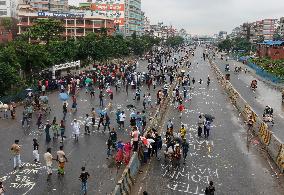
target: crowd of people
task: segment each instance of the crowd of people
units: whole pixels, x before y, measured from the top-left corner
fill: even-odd
[[[108,132],[108,137],[106,141],[106,158],[114,160],[118,168],[123,164],[127,165],[131,158],[132,152],[138,152],[140,158],[143,163],[147,163],[150,158],[154,156],[158,158],[158,153],[163,147],[163,138],[158,129],[153,128],[149,129],[147,125],[150,119],[149,115],[151,110],[162,104],[165,98],[171,94],[172,98],[172,102],[180,113],[180,120],[185,109],[184,103],[189,97],[190,86],[195,84],[195,79],[182,70],[191,67],[190,56],[194,54],[194,49],[189,49],[185,46],[176,49],[168,48],[164,48],[151,51],[145,57],[148,62],[148,72],[139,72],[137,68],[139,65],[138,61],[119,62],[108,65],[94,65],[92,69],[76,75],[69,74],[51,81],[49,80],[42,80],[38,82],[38,92],[28,91],[22,116],[22,126],[25,127],[25,122],[29,128],[33,116],[36,116],[36,125],[39,131],[45,132],[45,140],[47,143],[54,141],[61,143],[56,155],[52,155],[52,148],[48,147],[46,151],[43,155],[47,169],[48,181],[52,173],[53,160],[58,163],[58,174],[63,176],[65,173],[65,165],[68,161],[64,151],[64,147],[66,127],[66,123],[70,122],[72,132],[75,142],[79,142],[79,138],[82,131],[87,136],[91,135],[94,128],[104,133]],[[165,139],[166,149],[164,153],[165,159],[169,159],[174,167],[179,167],[181,156],[183,157],[183,161],[185,164],[189,148],[189,144],[186,138],[187,132],[186,128],[183,124],[178,132],[178,136],[175,136],[173,122],[169,119]],[[66,116],[68,112],[75,113],[78,111],[77,102],[77,96],[81,90],[85,90],[85,93],[90,95],[90,100],[99,100],[99,107],[90,107],[90,112],[85,114],[83,122],[75,118],[70,121]],[[57,90],[62,94],[66,94],[71,100],[71,107],[68,103],[68,98],[64,98],[60,96],[62,101],[62,119],[58,120],[55,116],[50,123],[50,107],[48,103],[48,95],[47,90]],[[124,108],[119,107],[113,109],[114,99],[115,99],[113,89],[128,94],[128,90],[134,90],[134,95],[133,100],[138,102],[142,105],[142,109],[138,109],[133,105],[128,105]],[[21,149],[20,140],[15,140],[15,142],[11,147],[14,159],[14,169],[21,168]],[[202,128],[204,128],[204,137],[208,138],[212,120],[208,120],[201,114],[198,121],[198,137],[202,135]],[[90,176],[85,167],[81,167],[82,172],[79,178],[82,182],[82,192],[86,193],[87,189],[87,181]],[[40,144],[38,140],[34,137],[33,142],[33,158],[35,163],[39,162],[39,147],[44,147],[44,143]],[[128,141],[122,141],[116,131],[127,128],[131,129]],[[153,100],[150,90],[154,89],[157,97]],[[170,87],[176,81],[177,86],[170,92]],[[111,118],[110,112],[115,110],[115,118]],[[141,86],[145,86],[148,91],[142,91]],[[129,118],[126,114],[125,110],[130,110]],[[129,120],[129,126],[124,123]],[[108,104],[105,103],[107,97],[108,99]],[[210,84],[210,79],[208,76],[208,81]],[[110,121],[116,121],[116,123]]]

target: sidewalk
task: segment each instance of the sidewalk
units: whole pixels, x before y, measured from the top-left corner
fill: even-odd
[[[284,126],[284,106],[282,103],[282,95],[279,89],[280,85],[277,87],[273,87],[265,82],[256,75],[252,69],[240,62],[234,61],[236,60],[231,60],[227,61],[215,58],[217,59],[214,60],[224,74],[229,73],[225,71],[225,65],[228,64],[230,65],[230,81],[232,84],[241,95],[251,106],[259,116],[262,116],[264,110],[267,105],[271,106],[274,110],[274,117],[275,125],[271,129],[280,140],[284,141],[284,132],[281,131]],[[255,93],[250,89],[250,85],[252,80],[257,80],[258,82],[257,88]],[[237,66],[241,66],[244,70],[246,67],[249,72],[246,73],[243,71],[239,73],[235,73],[233,69]]]

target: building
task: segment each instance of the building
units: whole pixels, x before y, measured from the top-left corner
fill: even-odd
[[[225,31],[220,31],[218,35],[218,39],[222,40],[226,39],[228,33]]]
[[[144,17],[144,33],[146,34],[150,34],[151,27],[150,22],[150,18],[146,17]]]
[[[234,28],[232,32],[229,36],[230,38],[234,38],[238,37],[245,38],[250,41],[250,42],[255,44],[264,40],[273,40],[273,37],[276,32],[277,26],[277,20],[275,19],[263,19],[265,20],[261,20],[249,23],[244,23],[238,27]]]
[[[79,4],[80,9],[89,10],[93,11],[94,13],[95,14],[106,17],[114,19],[114,23],[116,24],[116,31],[126,36],[130,36],[134,33],[139,36],[143,34],[144,32],[143,27],[144,29],[144,12],[141,11],[141,0],[103,0],[105,1],[99,0],[94,0],[93,3],[88,2]]]
[[[17,25],[18,27],[18,34],[21,34],[34,24],[34,21],[38,19],[53,18],[57,19],[62,21],[64,25],[65,31],[62,35],[67,39],[71,37],[75,39],[79,37],[85,36],[89,33],[100,32],[101,28],[106,28],[109,35],[113,34],[115,30],[114,20],[101,16],[93,16],[84,12],[71,13],[61,13],[41,12],[37,12],[35,13],[27,13],[19,16],[19,21]]]
[[[125,0],[125,20],[124,33],[126,36],[130,36],[134,33],[135,33],[139,36],[142,35],[143,31],[142,29],[143,25],[144,14],[141,10],[141,0]]]
[[[284,37],[284,17],[281,17],[279,23],[279,32],[282,37]]]
[[[264,40],[273,40],[273,36],[275,33],[276,29],[276,25],[277,19],[265,19],[263,20],[262,21],[262,35],[264,36]]]
[[[49,11],[52,12],[67,12],[69,9],[68,0],[50,0],[50,4]]]
[[[39,12],[51,11],[52,12],[67,12],[69,10],[68,1],[69,0],[23,0],[27,2],[26,3],[31,5],[34,10],[34,11]]]
[[[10,17],[15,18],[16,16],[17,4],[17,0],[0,0],[0,17]]]
[[[260,57],[269,57],[273,60],[284,59],[284,41],[265,41],[262,43],[258,44],[257,51],[257,56]]]

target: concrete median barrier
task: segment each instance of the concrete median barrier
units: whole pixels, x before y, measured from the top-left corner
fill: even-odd
[[[277,165],[282,173],[283,173],[284,169],[284,144],[270,131],[268,126],[267,125],[255,112],[249,104],[245,101],[228,80],[227,79],[226,81],[224,76],[216,64],[211,60],[210,61],[211,67],[213,68],[216,74],[217,78],[219,82],[223,87],[226,92],[232,103],[238,110],[241,114],[245,121],[247,121],[249,116],[252,116],[253,122],[253,129],[254,133],[258,136],[261,142],[265,147],[268,153],[273,160]]]
[[[281,148],[278,154],[276,161],[276,163],[280,169],[283,174],[284,170],[284,144],[281,144]]]

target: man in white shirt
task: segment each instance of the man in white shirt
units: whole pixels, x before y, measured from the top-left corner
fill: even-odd
[[[126,118],[126,116],[123,110],[119,116],[120,123],[119,126],[120,129],[122,125],[124,129],[124,122]]]
[[[80,131],[80,124],[79,123],[75,118],[72,124],[71,122],[71,124],[73,130],[73,134],[75,135],[75,139],[77,142],[79,137]]]
[[[41,92],[42,90],[42,95],[45,96],[46,86],[44,85],[42,85]]]
[[[51,152],[51,148],[48,148],[46,153],[44,155],[44,159],[46,163],[48,177],[47,179],[48,181],[50,177],[48,176],[52,175],[52,160],[55,160],[52,155]]]

